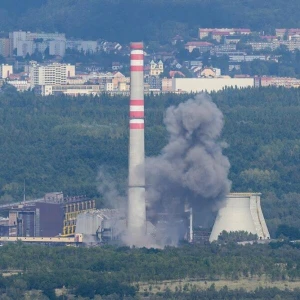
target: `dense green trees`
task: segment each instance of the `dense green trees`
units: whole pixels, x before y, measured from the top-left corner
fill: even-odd
[[[53,294],[53,289],[65,287],[74,294],[92,298],[96,294],[107,295],[116,293],[121,296],[126,295],[135,296],[138,282],[151,282],[155,284],[163,280],[183,279],[214,280],[224,279],[231,280],[236,280],[240,278],[255,278],[263,276],[269,280],[299,280],[300,274],[299,264],[300,260],[299,246],[286,244],[278,245],[253,245],[239,246],[231,243],[227,245],[221,245],[215,244],[198,246],[188,245],[177,248],[169,247],[163,250],[153,249],[130,249],[126,247],[116,248],[110,246],[90,248],[54,247],[25,245],[19,243],[6,245],[0,248],[0,271],[14,270],[20,274],[6,277],[0,276],[0,293],[10,288],[11,292],[21,294],[26,290],[40,290],[49,295]],[[188,292],[197,292],[196,288],[190,288]],[[212,286],[209,291],[215,291]]]
[[[38,97],[30,93],[18,94],[12,89],[5,89],[0,96],[0,203],[22,200],[24,179],[28,197],[40,197],[46,192],[62,190],[66,194],[86,194],[92,197],[101,197],[97,191],[97,174],[102,165],[112,176],[118,188],[123,189],[126,185],[128,142],[128,97],[110,97],[104,94],[100,97]],[[230,89],[211,94],[213,99],[224,114],[225,125],[221,139],[225,146],[224,152],[229,158],[231,164],[230,177],[232,181],[232,191],[262,191],[262,206],[272,237],[280,223],[300,228],[299,212],[300,178],[300,146],[299,135],[300,93],[299,89],[266,88],[238,90]],[[146,156],[157,155],[166,143],[167,137],[163,121],[163,117],[166,107],[181,102],[192,96],[167,94],[159,96],[146,96]]]
[[[0,10],[2,30],[22,29],[34,31],[38,30],[66,32],[68,36],[80,38],[93,39],[103,38],[111,41],[128,42],[134,40],[157,41],[164,42],[168,41],[177,34],[184,36],[182,37],[196,36],[198,27],[249,27],[254,30],[263,30],[268,33],[272,33],[273,28],[287,28],[300,27],[298,15],[298,0],[290,0],[287,6],[284,0],[275,0],[271,2],[267,0],[260,1],[256,0],[232,0],[228,1],[216,0],[211,1],[205,0],[177,0],[173,1],[145,0],[114,1],[110,0],[65,0],[62,8],[60,0],[30,0],[20,2],[16,0],[3,0],[0,5]]]

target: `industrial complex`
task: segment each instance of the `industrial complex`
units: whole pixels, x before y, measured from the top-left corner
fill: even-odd
[[[151,217],[147,216],[145,176],[144,99],[144,51],[142,42],[136,42],[130,44],[130,69],[131,73],[130,84],[129,119],[129,157],[128,180],[128,201],[127,212],[115,209],[96,209],[95,200],[82,196],[64,197],[63,192],[46,194],[44,198],[17,204],[3,205],[0,209],[8,211],[8,217],[0,219],[0,242],[7,242],[21,240],[25,242],[34,242],[50,244],[91,244],[124,243],[130,246],[141,246],[152,247],[168,245],[174,245],[172,234],[174,228],[181,232],[177,236],[190,242],[216,241],[221,231],[243,231],[254,234],[261,240],[270,239],[269,232],[261,210],[259,193],[231,193],[223,201],[219,210],[211,234],[209,230],[193,230],[193,207],[185,207],[176,220],[169,221],[164,212]],[[209,91],[215,90],[217,84],[218,89],[229,85],[234,87],[235,81],[231,84],[229,79],[220,79],[212,81]],[[188,91],[198,91],[202,89],[199,79],[195,79],[188,87]],[[174,79],[177,90],[182,90],[188,79]],[[251,86],[253,79],[240,79],[240,84],[244,87]]]

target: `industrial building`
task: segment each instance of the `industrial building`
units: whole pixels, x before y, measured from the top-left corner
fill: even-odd
[[[25,201],[19,204],[13,204],[1,207],[2,210],[8,210],[8,218],[0,218],[0,236],[19,237],[54,237],[56,236],[71,237],[75,235],[76,225],[76,219],[78,215],[83,212],[95,209],[95,201],[84,196],[63,197],[63,193],[60,192],[56,193],[49,193],[44,196],[44,198],[30,201]]]
[[[211,234],[209,240],[211,242],[217,240],[221,232],[226,231],[228,232],[243,231],[254,234],[256,234],[259,239],[270,239],[270,235],[261,209],[260,199],[261,193],[232,193],[227,196],[218,212]]]
[[[126,215],[124,211],[113,209],[102,209],[100,210],[93,210],[84,212],[79,214],[77,218],[76,226],[76,230],[75,234],[83,234],[83,241],[86,243],[110,243],[121,240],[122,235],[126,229]]]

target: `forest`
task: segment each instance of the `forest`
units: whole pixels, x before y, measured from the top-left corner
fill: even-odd
[[[25,245],[21,243],[9,244],[0,248],[0,269],[3,274],[15,273],[10,276],[0,276],[0,295],[0,299],[22,299],[25,292],[30,290],[41,291],[45,297],[31,298],[29,299],[57,299],[54,289],[64,287],[71,294],[93,300],[96,294],[103,297],[114,294],[115,298],[102,298],[106,299],[140,299],[141,295],[148,296],[152,294],[152,290],[163,281],[188,279],[189,284],[179,283],[179,288],[173,291],[167,288],[161,288],[154,299],[235,299],[275,299],[299,299],[299,289],[292,291],[287,289],[269,288],[258,288],[251,292],[244,289],[232,290],[224,287],[220,290],[215,288],[213,283],[204,290],[197,289],[192,283],[196,281],[216,281],[226,279],[230,282],[243,279],[266,282],[299,282],[300,272],[300,255],[299,246],[285,243],[272,243],[268,245],[251,245],[241,246],[231,243],[224,245],[215,244],[198,246],[185,245],[178,248],[168,247],[163,250],[155,249],[139,249],[124,247],[115,248],[111,246],[89,248],[55,247]],[[140,286],[145,282],[149,283],[149,287],[145,289]],[[9,298],[1,298],[4,293]],[[58,299],[68,299],[62,297]]]
[[[102,195],[98,191],[100,170],[108,175],[122,194],[127,186],[128,124],[128,98],[121,96],[112,97],[104,94],[99,97],[75,97],[60,96],[39,97],[30,92],[19,93],[6,86],[0,96],[0,203],[18,202],[23,198],[24,180],[26,185],[26,199],[42,197],[46,192],[63,191],[65,195],[86,195],[97,199],[98,207],[103,207]],[[262,208],[272,237],[282,234],[295,236],[294,229],[300,229],[299,208],[300,182],[300,141],[299,137],[300,89],[268,88],[259,89],[229,89],[210,95],[224,115],[225,124],[220,141],[226,146],[223,151],[229,159],[231,165],[229,177],[232,182],[232,192],[262,192]],[[165,145],[168,138],[163,121],[164,111],[171,105],[175,105],[194,96],[186,95],[165,94],[157,96],[146,96],[146,156],[156,156]],[[287,225],[288,229],[278,231],[278,225]]]
[[[125,43],[136,40],[167,42],[173,37],[178,34],[186,38],[197,36],[198,27],[237,27],[250,28],[257,31],[262,30],[266,33],[272,34],[275,28],[295,28],[300,27],[300,22],[298,16],[299,0],[289,0],[289,5],[283,0],[232,0],[228,1],[218,0],[169,0],[165,1],[155,0],[130,0],[126,1],[116,0],[64,0],[64,6],[61,5],[61,0],[28,0],[24,1],[14,0],[2,0],[0,4],[0,27],[2,31],[21,30],[56,32],[65,32],[68,37],[91,39],[103,39]]]

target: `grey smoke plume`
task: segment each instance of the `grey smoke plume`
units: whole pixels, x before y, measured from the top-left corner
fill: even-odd
[[[108,169],[103,166],[102,165],[99,169],[98,173],[97,180],[98,183],[97,188],[101,195],[103,199],[104,205],[105,207],[123,210],[125,211],[125,210],[127,206],[127,195],[121,194],[121,188],[116,186],[116,182],[114,177],[111,174]]]
[[[222,153],[222,145],[219,139],[224,123],[222,112],[220,111],[207,94],[199,94],[194,99],[190,99],[176,107],[172,106],[167,109],[164,120],[169,136],[168,144],[164,147],[160,155],[156,157],[151,157],[146,159],[146,172],[148,213],[154,220],[158,212],[165,213],[167,218],[172,218],[183,211],[186,204],[191,205],[196,213],[207,211],[211,212],[230,190],[231,183],[228,179],[228,174],[230,166],[229,160]]]

